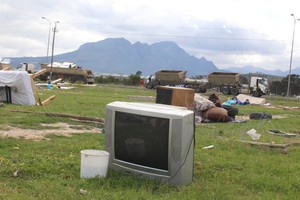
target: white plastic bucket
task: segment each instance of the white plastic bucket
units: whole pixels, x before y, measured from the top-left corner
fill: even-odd
[[[81,150],[81,162],[80,177],[83,178],[93,178],[98,176],[102,177],[106,177],[107,173],[109,158],[109,153],[105,151],[97,150],[93,150],[89,149],[91,150]]]

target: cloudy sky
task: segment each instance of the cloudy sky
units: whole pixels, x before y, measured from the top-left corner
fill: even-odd
[[[203,56],[215,63],[218,68],[242,67],[248,65],[270,69],[280,69],[285,71],[289,69],[294,22],[293,13],[296,18],[300,18],[300,4],[298,0],[212,0],[206,1],[198,0],[91,0],[2,0],[0,6],[0,57],[47,56],[47,49],[49,25],[54,26],[54,21],[58,21],[55,42],[55,55],[76,50],[81,45],[88,42],[96,42],[108,38],[116,38],[123,37],[132,43],[139,42],[151,44],[162,41],[174,41],[188,53],[199,58]],[[293,62],[293,67],[300,67],[300,21],[296,22]],[[50,56],[51,52],[52,35],[50,41]]]

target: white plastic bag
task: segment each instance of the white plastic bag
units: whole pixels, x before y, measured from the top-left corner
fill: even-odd
[[[255,132],[257,131],[254,129],[250,129],[252,130],[247,131],[247,133],[252,139],[256,141],[259,140],[259,139],[261,135]]]

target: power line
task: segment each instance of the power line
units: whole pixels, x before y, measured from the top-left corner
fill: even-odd
[[[218,40],[244,41],[249,41],[270,42],[290,42],[289,40],[277,39],[255,38],[247,38],[229,37],[207,36],[203,35],[205,34],[195,32],[195,35],[164,34],[150,33],[146,33],[141,31],[149,31],[153,32],[155,31],[159,31],[159,29],[173,28],[177,29],[181,27],[169,26],[158,26],[136,25],[118,25],[120,24],[112,25],[108,25],[97,23],[70,23],[69,21],[68,25],[77,24],[82,24],[86,25],[99,26],[107,28],[112,28],[119,29],[120,27],[129,28],[133,28],[135,31],[129,30],[125,33],[124,30],[116,31],[118,30],[113,30],[113,31],[102,29],[100,32],[104,34],[116,34],[129,35],[146,36],[151,37],[180,38],[195,39]],[[11,31],[20,32],[37,31],[42,30],[35,24],[29,27],[29,29],[27,25],[20,25],[16,26],[12,25],[1,25],[0,30],[2,34],[0,38],[5,38],[3,34],[10,33]],[[199,27],[198,30],[208,30],[225,31],[229,30],[231,31],[235,30],[250,31],[244,33],[249,34],[254,29],[238,28],[229,28],[205,27]],[[190,31],[193,28],[189,28]],[[17,35],[21,35],[18,32]],[[97,30],[92,29],[96,32]],[[220,35],[222,34],[220,31]],[[168,30],[171,31],[173,30]],[[210,32],[213,33],[215,32]]]

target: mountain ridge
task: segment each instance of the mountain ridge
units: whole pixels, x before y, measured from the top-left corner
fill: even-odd
[[[54,61],[59,62],[73,62],[84,68],[89,68],[95,73],[133,74],[140,70],[143,75],[150,75],[160,70],[186,70],[188,76],[206,75],[211,72],[222,71],[226,71],[242,73],[252,73],[259,72],[267,74],[279,75],[283,76],[289,73],[278,70],[266,70],[262,68],[258,68],[253,66],[246,66],[242,68],[233,67],[229,69],[219,69],[213,62],[208,60],[204,57],[198,58],[185,52],[185,50],[172,41],[167,41],[157,42],[150,45],[139,41],[132,44],[124,38],[108,38],[95,42],[83,43],[78,49],[70,52],[60,54],[54,56]],[[34,63],[36,65],[45,62],[46,57],[17,57],[13,58],[9,58],[12,60],[12,65],[15,66],[22,62]],[[300,69],[296,68],[291,72],[300,74]]]

